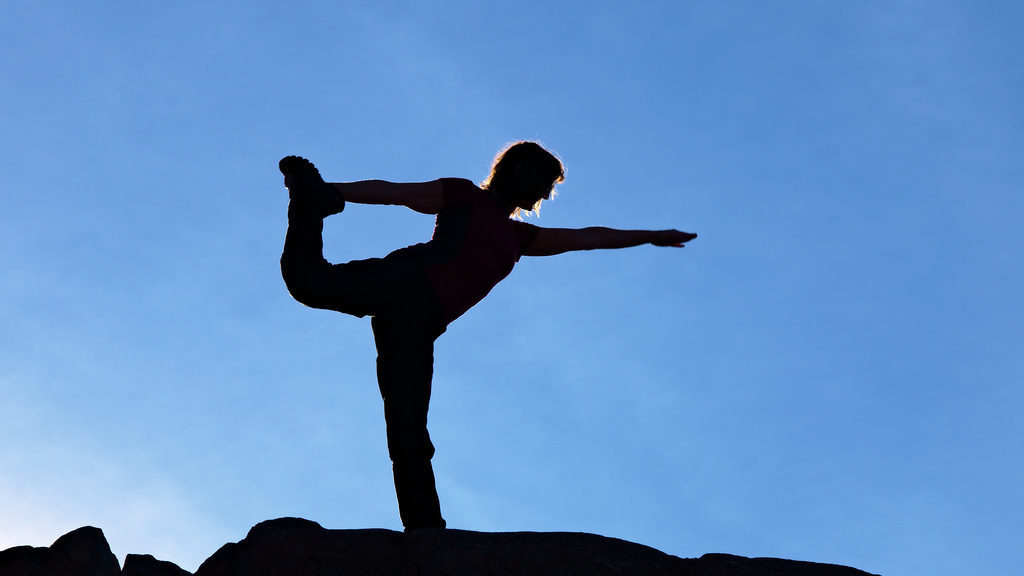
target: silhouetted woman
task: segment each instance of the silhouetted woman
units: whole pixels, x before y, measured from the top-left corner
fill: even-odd
[[[289,191],[288,228],[281,263],[283,277],[292,296],[307,306],[341,312],[359,317],[370,315],[377,352],[377,377],[384,404],[388,447],[402,522],[406,530],[428,527],[444,527],[430,461],[434,452],[426,427],[433,367],[433,343],[448,325],[482,299],[500,281],[507,276],[521,256],[547,256],[577,250],[630,247],[645,244],[680,247],[697,235],[673,230],[621,230],[599,227],[576,229],[541,228],[513,218],[537,209],[564,177],[563,166],[557,158],[535,142],[517,142],[497,155],[489,177],[479,187],[467,179],[447,178],[421,183],[395,183],[379,180],[326,184],[312,163],[295,155],[282,159],[279,165]],[[346,202],[401,205],[421,213],[437,215],[432,240],[395,251],[385,257],[331,265],[323,257],[322,230],[324,217],[343,211]]]

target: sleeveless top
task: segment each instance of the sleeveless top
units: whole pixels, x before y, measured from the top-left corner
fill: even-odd
[[[440,305],[444,325],[449,324],[486,296],[494,286],[509,274],[527,246],[533,241],[540,229],[536,226],[511,219],[503,206],[487,192],[481,189],[469,180],[457,178],[442,178],[443,206],[436,218],[431,241],[408,248],[423,256],[426,274]]]

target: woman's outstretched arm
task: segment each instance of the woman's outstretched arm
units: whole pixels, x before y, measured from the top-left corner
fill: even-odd
[[[624,230],[602,227],[589,227],[580,229],[556,228],[541,228],[532,243],[524,250],[523,255],[530,256],[546,256],[559,254],[570,251],[583,250],[624,248],[648,244],[663,246],[683,247],[685,243],[697,237],[695,234],[674,230]]]
[[[437,214],[443,206],[443,186],[439,180],[416,183],[395,183],[382,180],[367,180],[363,181],[340,183],[331,183],[342,195],[346,202],[369,204],[401,205],[423,214]]]

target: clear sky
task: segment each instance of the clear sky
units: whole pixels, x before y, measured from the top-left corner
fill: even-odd
[[[0,546],[45,545],[82,524],[102,527],[116,555],[147,552],[190,569],[263,519],[299,515],[331,528],[399,528],[368,320],[304,308],[289,297],[278,272],[287,198],[276,161],[287,153],[311,157],[328,179],[416,181],[451,175],[483,180],[494,152],[512,140],[538,138],[564,159],[568,178],[536,224],[681,229],[701,234],[685,250],[649,247],[521,260],[513,274],[439,339],[430,422],[440,497],[449,527],[485,531],[584,531],[633,540],[685,558],[715,552],[839,563],[887,575],[1012,574],[1024,535],[1024,233],[1024,79],[1021,2],[932,1],[652,2],[471,2],[96,2],[4,0],[0,9],[0,149],[4,175],[0,204]],[[433,219],[403,208],[353,205],[326,223],[327,257],[335,261],[375,256],[429,237]]]

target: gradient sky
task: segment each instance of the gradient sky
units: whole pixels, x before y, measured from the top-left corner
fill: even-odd
[[[674,227],[701,234],[685,250],[648,247],[528,259],[439,340],[430,419],[440,497],[450,528],[487,531],[585,531],[636,541],[685,558],[715,552],[838,563],[888,575],[1012,574],[1024,535],[1024,235],[1020,231],[1024,186],[1024,3],[966,1],[588,2],[72,2],[4,0],[0,9],[0,152],[5,172],[0,210],[0,546],[45,545],[82,524],[102,527],[116,555],[147,552],[190,569],[263,519],[299,515],[331,528],[399,528],[368,320],[304,308],[288,296],[278,271],[287,199],[276,161],[287,153],[311,157],[329,180],[484,178],[493,154],[509,141],[538,138],[563,158],[568,178],[535,222],[544,226]],[[335,261],[375,256],[429,237],[433,219],[400,207],[352,206],[326,223],[326,256]]]

